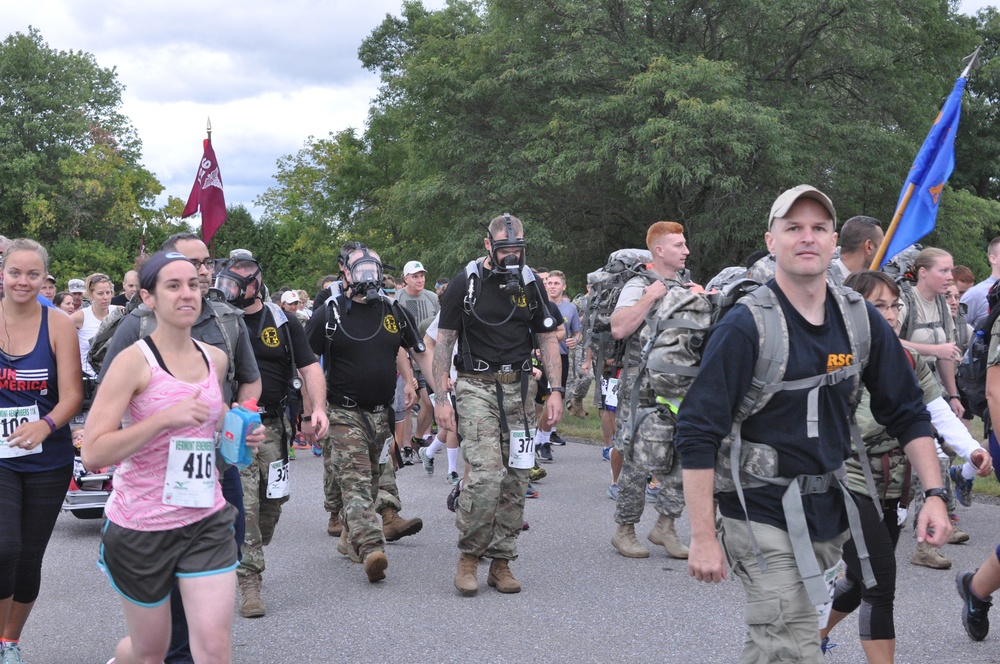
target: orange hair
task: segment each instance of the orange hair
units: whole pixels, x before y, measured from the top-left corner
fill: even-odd
[[[647,248],[652,251],[654,246],[658,243],[661,238],[670,234],[683,234],[684,230],[683,226],[679,223],[670,221],[657,221],[651,225],[647,232],[646,239]]]

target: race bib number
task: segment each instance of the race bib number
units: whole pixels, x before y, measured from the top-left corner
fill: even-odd
[[[908,514],[907,507],[897,506],[897,525],[902,526],[906,521]]]
[[[266,493],[266,497],[272,499],[287,497],[290,493],[289,472],[289,463],[281,458],[269,464],[268,471],[268,481]]]
[[[607,379],[607,388],[605,396],[605,405],[610,408],[617,408],[619,399],[618,394],[619,379],[615,377]]]
[[[529,469],[533,467],[535,463],[535,459],[534,430],[512,430],[510,433],[510,453],[508,461],[509,467],[520,469]]]
[[[37,405],[18,407],[0,408],[0,458],[12,458],[41,453],[43,448],[41,443],[29,450],[18,447],[13,447],[8,444],[7,438],[22,424],[39,420],[39,413]]]
[[[390,455],[391,446],[393,439],[390,435],[385,441],[381,452],[379,458],[379,465],[388,463]]]
[[[166,477],[162,501],[165,505],[185,507],[208,508],[214,505],[216,484],[214,458],[215,447],[213,438],[170,438]]]
[[[844,564],[841,559],[832,567],[826,570],[823,575],[831,600],[831,601],[816,606],[819,629],[822,629],[826,627],[830,616],[833,602],[832,602],[835,586],[837,581],[842,575]]]

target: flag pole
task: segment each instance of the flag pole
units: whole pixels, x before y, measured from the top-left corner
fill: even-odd
[[[212,128],[210,117],[211,116],[207,116],[206,128],[208,141],[211,142]],[[210,255],[214,263],[216,256],[216,249],[214,233],[211,242]],[[204,219],[203,222],[204,225]]]
[[[898,205],[889,227],[885,233],[884,238],[875,255],[870,266],[870,270],[878,270],[896,231],[900,220],[905,212],[915,188],[915,183],[910,182],[904,195]],[[964,69],[959,78],[968,78],[971,70],[980,66],[979,55],[981,47],[977,47],[974,53],[963,59]]]

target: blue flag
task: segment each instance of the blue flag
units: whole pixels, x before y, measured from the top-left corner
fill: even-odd
[[[897,203],[897,211],[910,184],[914,184],[914,190],[883,258],[882,265],[894,256],[934,230],[941,192],[954,169],[954,142],[959,122],[962,96],[967,79],[964,75],[958,79],[914,161]]]

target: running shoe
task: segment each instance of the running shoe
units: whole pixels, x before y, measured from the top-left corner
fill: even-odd
[[[969,637],[976,641],[981,641],[985,639],[989,631],[988,611],[992,605],[991,599],[983,600],[971,592],[971,582],[975,572],[969,571],[959,572],[956,578],[957,589],[964,602],[962,613],[962,623]]]
[[[447,497],[446,504],[448,510],[455,513],[456,509],[457,501],[460,495],[461,491],[461,484],[457,483]]]
[[[615,483],[613,483],[608,486],[607,494],[610,499],[617,501],[618,495],[618,485]]]
[[[659,483],[655,479],[648,482],[647,483],[645,492],[647,501],[655,501],[657,498],[661,490]]]
[[[321,444],[317,443],[312,445],[312,449],[314,456],[318,457],[322,456],[323,452],[323,448],[322,448]]]
[[[18,644],[8,644],[4,646],[0,646],[0,661],[4,664],[24,664],[21,651]]]
[[[824,655],[831,650],[837,646],[837,644],[830,642],[829,636],[824,637],[821,643],[821,651]]]
[[[526,493],[526,498],[531,499],[539,497],[539,493],[533,486],[529,481]]]
[[[961,466],[950,466],[949,473],[955,488],[955,496],[961,505],[968,507],[971,506],[973,481],[972,479],[965,479],[961,474]]]
[[[522,530],[525,531],[529,529],[529,524],[527,521],[523,521],[522,524]]]
[[[602,453],[602,457],[604,461],[611,461],[611,451],[613,450],[613,446],[609,446],[607,447],[603,447]]]
[[[529,481],[536,482],[546,477],[547,475],[547,471],[536,464],[529,472]]]
[[[456,471],[450,471],[447,476],[447,481],[453,485],[457,485],[460,479],[460,477]]]
[[[289,461],[294,460],[295,460],[295,450],[294,446],[288,449],[288,457]]]
[[[544,462],[549,463],[553,462],[553,456],[551,450],[551,443],[546,443],[537,446],[537,456],[540,460]]]
[[[413,459],[414,455],[414,451],[412,447],[409,446],[405,446],[402,451],[402,458],[404,466],[412,466],[414,463]]]
[[[433,475],[434,471],[434,458],[428,455],[427,450],[422,447],[418,449],[418,455],[422,461],[423,467],[427,475]]]
[[[562,446],[566,445],[566,441],[554,431],[552,431],[550,438],[551,445]]]
[[[310,446],[301,434],[297,434],[293,441],[292,448],[301,450],[304,449],[308,449]]]

